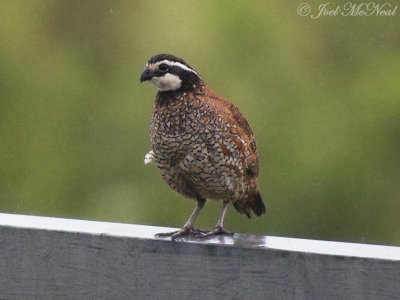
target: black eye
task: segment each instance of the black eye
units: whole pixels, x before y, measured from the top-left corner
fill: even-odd
[[[168,69],[168,65],[164,63],[163,63],[159,65],[159,70],[163,72],[166,72]]]

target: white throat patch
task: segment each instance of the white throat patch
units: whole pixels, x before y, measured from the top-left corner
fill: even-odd
[[[176,90],[180,88],[181,86],[182,80],[176,75],[168,73],[161,77],[154,77],[150,80],[152,84],[153,84],[161,91],[165,91]]]

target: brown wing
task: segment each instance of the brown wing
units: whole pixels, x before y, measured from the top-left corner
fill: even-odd
[[[200,95],[201,101],[216,109],[216,112],[223,122],[228,125],[228,136],[236,145],[239,150],[243,153],[244,161],[243,160],[244,169],[253,176],[257,177],[259,173],[258,153],[255,139],[252,131],[247,121],[239,111],[237,107],[227,101],[212,91],[207,88],[205,95]]]
[[[259,170],[258,153],[256,143],[253,133],[247,121],[241,114],[236,106],[230,105],[231,114],[232,116],[228,122],[230,121],[237,126],[230,127],[231,139],[238,138],[240,137],[239,141],[234,143],[242,145],[243,150],[242,150],[245,155],[246,159],[246,165],[247,171],[251,172],[256,178],[259,174]]]
[[[245,171],[243,179],[246,187],[243,191],[242,197],[231,202],[239,213],[247,215],[250,219],[252,210],[255,215],[260,216],[266,212],[265,206],[257,187],[256,178],[259,172],[259,168],[258,153],[254,136],[249,124],[239,111],[237,107],[227,101],[208,89],[203,93],[199,94],[199,101],[208,106],[210,114],[209,118],[220,119],[221,126],[226,128],[227,135],[225,137],[229,139],[236,145],[239,150],[243,168]],[[222,143],[220,145],[225,155],[230,155],[230,151]],[[238,169],[232,166],[235,171],[241,173]]]

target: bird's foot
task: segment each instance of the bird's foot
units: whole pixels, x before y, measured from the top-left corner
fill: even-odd
[[[217,226],[211,230],[207,231],[200,231],[196,236],[196,237],[201,238],[207,238],[216,235],[226,235],[233,236],[234,234],[233,232],[229,232],[223,229],[223,227],[219,226]]]
[[[206,231],[203,231],[199,229],[195,229],[192,227],[184,227],[181,229],[176,231],[164,233],[159,233],[154,236],[159,237],[171,237],[171,239],[172,241],[178,238],[183,237],[196,237],[206,233]]]

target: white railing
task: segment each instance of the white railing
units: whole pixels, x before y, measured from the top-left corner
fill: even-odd
[[[207,240],[184,240],[172,242],[167,239],[154,238],[155,233],[174,229],[149,226],[6,214],[0,214],[0,299],[400,299],[400,247],[384,246],[238,234],[234,237],[220,237]]]

